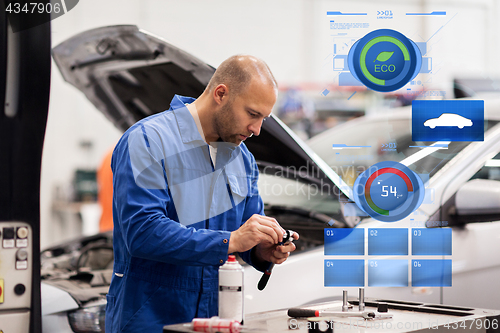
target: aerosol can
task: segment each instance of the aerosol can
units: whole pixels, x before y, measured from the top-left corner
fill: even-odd
[[[243,313],[243,274],[244,270],[242,266],[239,264],[234,255],[229,255],[228,260],[219,269],[219,298],[218,302],[219,306],[219,318],[226,319],[236,320],[243,324]]]

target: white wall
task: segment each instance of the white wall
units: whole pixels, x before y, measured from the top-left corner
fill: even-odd
[[[331,32],[326,11],[331,10],[370,12],[390,8],[393,12],[445,10],[451,20],[429,44],[435,49],[434,67],[441,70],[434,77],[431,87],[435,89],[451,89],[450,80],[457,75],[483,76],[500,74],[500,66],[498,60],[500,28],[495,18],[500,14],[500,6],[496,0],[455,0],[451,1],[395,0],[391,1],[331,0],[263,0],[245,1],[223,0],[81,0],[74,9],[52,22],[53,46],[75,34],[96,27],[119,24],[133,24],[162,37],[214,66],[218,65],[228,56],[239,53],[249,53],[260,57],[267,61],[281,85],[290,85],[308,82],[323,84],[331,82],[334,74],[326,58],[331,52]],[[96,168],[104,154],[118,139],[120,134],[86,99],[82,94],[63,80],[54,63],[53,68],[50,108],[43,160],[41,200],[42,248],[74,236],[75,230],[58,225],[51,211],[53,192],[55,185],[66,186],[70,183],[75,168],[89,167]],[[441,20],[434,17],[424,17],[417,20],[410,20],[403,17],[397,23],[399,31],[416,41],[426,40],[443,25]],[[79,144],[83,139],[94,143],[91,153],[84,153]],[[382,22],[374,22],[373,28],[378,25]]]

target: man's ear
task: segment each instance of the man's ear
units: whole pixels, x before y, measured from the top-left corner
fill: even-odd
[[[220,105],[221,104],[226,100],[228,99],[228,90],[227,86],[223,84],[219,84],[214,90],[213,93],[213,97],[215,102]]]

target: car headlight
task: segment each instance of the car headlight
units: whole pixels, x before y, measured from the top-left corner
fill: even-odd
[[[68,313],[68,317],[70,325],[73,331],[77,333],[84,333],[105,332],[105,316],[106,300],[100,300],[95,302],[89,303],[81,309]]]

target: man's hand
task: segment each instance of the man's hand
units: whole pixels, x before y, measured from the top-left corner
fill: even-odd
[[[289,254],[295,250],[295,246],[291,241],[283,245],[277,245],[282,242],[285,231],[274,218],[255,214],[250,218],[238,230],[231,232],[229,244],[228,253],[243,252],[255,247],[255,255],[259,260],[271,262],[277,264],[281,264],[288,258]],[[299,239],[299,234],[294,231],[293,238],[295,240]]]
[[[295,244],[289,241],[283,245],[278,245],[272,244],[265,242],[258,244],[255,249],[255,253],[258,258],[275,264],[279,264],[283,263],[287,259],[291,252],[293,252],[296,248]],[[295,231],[293,235],[293,240],[299,240],[299,234]]]
[[[249,250],[259,244],[264,243],[273,246],[277,244],[283,240],[283,235],[285,231],[274,218],[269,217],[256,214],[254,214],[238,229],[232,232],[229,243],[228,253],[243,252]]]

